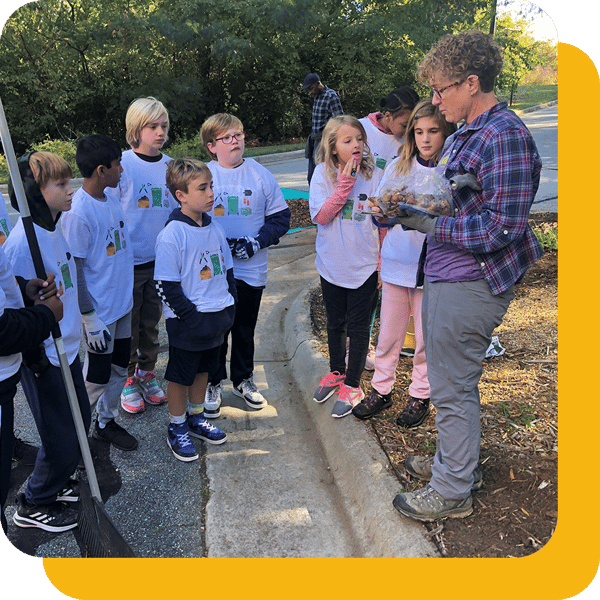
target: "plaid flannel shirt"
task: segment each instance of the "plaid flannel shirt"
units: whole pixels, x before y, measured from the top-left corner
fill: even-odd
[[[332,117],[343,113],[341,102],[336,92],[325,85],[319,96],[314,99],[312,114],[312,134],[318,134],[323,130],[328,120]]]
[[[471,173],[475,174],[484,191],[478,193],[467,187],[453,193],[455,216],[437,218],[434,237],[437,242],[448,243],[472,253],[482,269],[485,278],[493,294],[499,294],[511,287],[544,252],[528,223],[529,212],[539,185],[542,162],[530,132],[519,118],[502,101],[474,120],[470,125],[464,125],[446,141],[439,166],[445,163],[445,177],[450,178],[456,174]]]

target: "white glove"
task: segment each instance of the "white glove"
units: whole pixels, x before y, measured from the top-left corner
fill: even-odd
[[[82,314],[82,319],[83,323],[85,340],[88,347],[97,353],[104,353],[107,349],[107,342],[111,340],[111,336],[107,328],[99,318],[95,310],[90,313]]]

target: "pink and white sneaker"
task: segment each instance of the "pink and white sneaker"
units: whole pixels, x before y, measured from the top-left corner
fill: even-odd
[[[167,397],[165,393],[157,384],[155,371],[149,371],[142,375],[141,376],[136,366],[135,376],[144,401],[149,404],[157,406],[167,402]]]
[[[358,405],[364,398],[364,393],[360,387],[355,388],[348,386],[344,383],[339,387],[338,398],[334,405],[331,413],[333,418],[341,418],[350,414],[354,406]]]
[[[120,397],[122,407],[126,412],[134,414],[139,413],[145,410],[144,401],[139,389],[137,379],[134,374],[134,376],[127,379]]]

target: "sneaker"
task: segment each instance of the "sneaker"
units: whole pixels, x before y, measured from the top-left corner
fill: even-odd
[[[370,371],[374,371],[375,369],[375,354],[376,348],[371,345],[369,345],[369,349],[365,362],[364,370]]]
[[[342,384],[339,391],[338,398],[335,403],[332,410],[332,417],[339,418],[346,416],[352,412],[352,409],[362,401],[364,397],[364,393],[360,387],[355,388]]]
[[[259,410],[268,405],[267,401],[258,390],[251,376],[241,382],[238,386],[234,386],[233,391],[236,395],[243,398],[249,407],[256,410]]]
[[[78,502],[80,498],[79,485],[78,481],[74,479],[70,478],[68,481],[66,486],[57,494],[56,501],[59,502]]]
[[[16,498],[17,508],[13,516],[13,521],[18,527],[25,528],[37,528],[56,533],[67,531],[77,527],[78,521],[78,511],[72,507],[60,502],[54,502],[50,504],[37,506],[35,505],[30,506],[26,502],[24,493],[20,493]]]
[[[205,396],[204,405],[204,414],[205,418],[216,418],[220,416],[220,408],[222,400],[222,387],[220,382],[216,385],[208,385]]]
[[[378,392],[374,389],[372,389],[371,393],[352,409],[352,414],[356,417],[362,420],[368,419],[377,413],[391,406],[392,402],[391,392],[387,394],[383,395]]]
[[[405,460],[404,466],[410,475],[420,480],[425,480],[429,481],[432,477],[432,473],[433,457],[418,456],[408,456]],[[473,472],[474,480],[470,491],[478,491],[482,489],[483,485],[482,473],[480,468],[478,465]]]
[[[170,423],[168,427],[167,444],[176,458],[183,462],[189,462],[197,460],[199,456],[189,437],[190,431],[187,422],[180,424],[176,424]]]
[[[156,380],[156,375],[155,371],[148,371],[143,376],[139,374],[137,367],[136,368],[136,377],[139,388],[144,401],[149,404],[157,406],[167,402],[167,397],[164,391],[159,386]]]
[[[396,510],[405,516],[419,521],[430,522],[446,517],[453,518],[463,518],[472,514],[473,510],[472,498],[470,495],[466,498],[462,499],[445,499],[434,489],[429,485],[414,492],[406,492],[398,494],[393,501],[393,505]]]
[[[318,403],[324,403],[329,397],[333,395],[344,382],[345,378],[345,373],[343,375],[336,371],[335,371],[322,378],[314,394],[313,400]]]
[[[376,348],[371,344],[369,344],[369,347],[365,362],[364,370],[371,371],[375,371],[375,366],[374,362],[375,358],[375,354]],[[345,361],[346,367],[348,366],[349,348],[349,338],[347,338],[346,349],[346,354]]]
[[[130,451],[135,450],[138,446],[138,441],[123,428],[114,421],[112,418],[103,429],[100,428],[97,420],[92,433],[93,438],[107,442],[119,449],[125,451]]]
[[[191,436],[198,438],[210,444],[217,445],[224,443],[227,439],[227,434],[211,424],[204,418],[204,414],[200,412],[200,414],[188,416],[187,423],[189,428],[189,432]]]
[[[15,433],[13,441],[12,461],[17,464],[22,464],[26,466],[31,466],[35,464],[38,448],[20,439]]]
[[[411,397],[407,405],[400,415],[397,416],[396,424],[401,427],[410,428],[416,427],[422,424],[426,417],[430,414],[431,408],[429,399],[420,399]]]
[[[129,413],[134,414],[144,411],[145,407],[143,399],[140,393],[140,390],[137,383],[137,378],[134,376],[127,379],[120,397],[122,409]]]

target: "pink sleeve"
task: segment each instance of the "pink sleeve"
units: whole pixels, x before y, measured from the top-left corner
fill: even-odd
[[[338,172],[336,187],[332,195],[328,197],[314,219],[317,224],[324,225],[328,224],[336,217],[347,201],[356,179]]]

